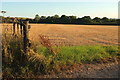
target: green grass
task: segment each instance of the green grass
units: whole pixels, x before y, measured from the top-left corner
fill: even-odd
[[[58,57],[54,58],[54,62],[56,63],[67,64],[71,63],[69,64],[78,63],[82,63],[95,61],[99,59],[108,58],[115,57],[113,56],[118,56],[119,54],[118,50],[118,46],[103,46],[98,45],[94,46],[63,46],[59,47],[59,51],[57,56]],[[50,53],[49,52],[45,47],[42,47],[38,46],[37,51],[37,53],[44,54],[42,55],[49,56]],[[58,47],[54,47],[55,49]]]

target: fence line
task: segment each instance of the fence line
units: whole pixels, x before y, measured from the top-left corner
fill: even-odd
[[[28,35],[30,27],[29,22],[30,21],[19,21],[17,22],[13,22],[13,35],[18,35],[20,33],[21,36],[24,36],[22,37],[23,39],[23,47],[25,54],[27,51],[28,46],[29,48],[29,40]]]

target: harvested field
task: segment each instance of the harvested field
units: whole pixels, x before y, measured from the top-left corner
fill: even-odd
[[[100,25],[77,25],[61,24],[31,24],[30,23],[31,27],[29,34],[29,38],[34,41],[39,42],[39,35],[41,34],[49,38],[49,39],[53,45],[64,45],[68,46],[77,45],[117,45],[118,43],[118,26],[110,26],[106,25],[108,26]],[[4,26],[9,27],[10,27],[9,31],[10,29],[11,31],[11,25],[13,24],[4,24]],[[4,30],[6,28],[3,28],[3,32]]]
[[[66,46],[73,45],[117,45],[118,43],[118,26],[112,26],[96,25],[73,25],[57,24],[31,24],[30,34],[28,35],[30,35],[30,39],[31,39],[35,41],[39,41],[39,34],[42,34],[48,37],[49,37],[50,40],[53,45],[68,45]]]

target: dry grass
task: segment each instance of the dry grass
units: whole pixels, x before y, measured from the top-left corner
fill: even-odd
[[[53,49],[50,41],[49,42],[49,38],[47,38],[47,37],[43,35],[39,35],[40,41],[43,46],[47,48],[50,52],[51,53],[54,55],[57,55],[57,52]]]
[[[54,24],[31,24],[30,34],[28,35],[30,35],[30,39],[31,39],[37,42],[38,40],[39,42],[39,34],[42,34],[50,38],[48,39],[50,40],[52,45],[68,45],[66,46],[73,45],[117,45],[118,43],[118,26],[108,26],[92,25],[70,25]]]

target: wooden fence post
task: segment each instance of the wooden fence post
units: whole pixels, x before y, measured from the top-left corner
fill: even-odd
[[[23,28],[22,29],[23,25],[22,23],[24,22],[20,21],[20,32],[22,36],[22,30]]]
[[[19,22],[17,22],[17,34],[19,34]]]
[[[13,22],[13,36],[15,33],[15,24],[17,23]]]
[[[28,39],[28,27],[29,21],[24,21],[23,24],[24,24],[23,27],[23,40],[24,46],[23,46],[25,54],[27,52],[28,42],[29,42]]]

